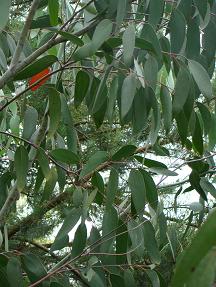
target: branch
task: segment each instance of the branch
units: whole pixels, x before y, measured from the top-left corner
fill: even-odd
[[[31,7],[29,12],[25,23],[19,39],[17,45],[15,52],[11,61],[10,68],[8,69],[14,69],[18,63],[21,53],[23,49],[24,45],[26,39],[31,26],[32,21],[35,13],[40,2],[40,0],[34,0]]]

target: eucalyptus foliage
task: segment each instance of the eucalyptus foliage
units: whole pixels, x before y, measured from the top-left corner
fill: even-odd
[[[0,11],[0,171],[0,286],[20,287],[27,286],[93,286],[138,286],[207,287],[213,286],[215,278],[216,216],[214,209],[216,190],[214,185],[216,132],[216,121],[215,90],[213,84],[215,73],[216,27],[216,2],[212,0],[123,0],[0,0]],[[196,191],[199,196],[199,202],[185,203],[183,209],[178,202],[178,196]],[[164,179],[177,177],[184,165],[190,167],[190,171],[182,181],[164,185]],[[167,164],[174,158],[180,160],[180,164]],[[73,239],[68,238],[72,229],[74,234]]]

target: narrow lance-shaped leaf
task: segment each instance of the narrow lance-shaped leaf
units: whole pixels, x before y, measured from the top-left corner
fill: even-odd
[[[82,223],[78,226],[78,227],[75,233],[74,239],[72,245],[72,250],[71,254],[72,258],[73,258],[80,255],[84,249],[86,245],[87,233],[86,225]]]
[[[155,236],[155,231],[150,221],[146,220],[144,223],[144,231],[143,229],[144,235],[144,244],[145,246],[152,263],[159,264],[161,260],[160,255],[160,254]]]
[[[59,0],[48,0],[48,6],[50,18],[50,22],[52,26],[54,26],[58,25],[58,18],[59,4]]]
[[[28,139],[30,138],[36,129],[36,126],[38,118],[38,113],[36,109],[34,107],[28,106],[25,112],[24,117],[23,135],[23,138]]]
[[[196,83],[200,90],[207,99],[211,99],[212,97],[213,91],[212,93],[212,88],[209,76],[207,72],[201,64],[193,60],[189,60],[188,63],[189,69]]]
[[[135,46],[135,29],[134,25],[129,25],[131,26],[128,26],[123,35],[122,42],[123,40],[123,46],[124,50],[123,55],[125,65],[129,67],[131,66],[133,59],[133,54]]]
[[[74,99],[74,103],[76,108],[81,104],[86,95],[89,88],[90,80],[89,74],[84,71],[79,71],[76,76],[75,88]]]
[[[111,206],[115,199],[116,194],[118,186],[118,173],[115,169],[111,169],[110,174],[109,180],[107,188],[107,201],[106,206],[109,207]]]
[[[126,77],[123,83],[121,94],[121,117],[124,118],[128,113],[132,105],[136,90],[136,85],[137,83],[136,78],[134,74],[130,74],[130,75]]]
[[[186,29],[186,23],[185,19],[183,15],[178,9],[174,9],[172,13],[169,25],[170,25],[170,35],[171,47],[171,51],[174,53],[179,53],[183,45],[185,39]]]
[[[164,127],[167,133],[169,132],[171,126],[172,120],[172,103],[170,94],[168,88],[164,86],[161,86],[160,99],[161,100],[162,112],[163,117]]]
[[[137,170],[132,170],[130,173],[129,179],[128,182],[131,190],[133,202],[137,212],[138,213],[145,210],[144,209],[146,201],[146,193],[144,180],[142,174]]]
[[[28,169],[28,155],[27,151],[24,146],[21,146],[16,149],[16,150],[14,158],[15,162],[15,168],[17,180],[17,187],[19,191],[22,191],[24,188],[26,184],[27,175]]]
[[[48,89],[49,95],[49,117],[50,121],[49,124],[49,128],[48,135],[50,138],[54,136],[54,135],[57,130],[61,117],[61,101],[59,92],[55,89],[54,88],[50,88]]]
[[[13,257],[11,258],[10,258],[8,263],[7,266],[7,273],[8,279],[10,283],[10,287],[23,287],[23,281],[21,265],[20,261],[17,258]]]
[[[11,0],[1,0],[0,18],[0,29],[3,29],[7,23],[9,16],[9,12],[11,4]]]

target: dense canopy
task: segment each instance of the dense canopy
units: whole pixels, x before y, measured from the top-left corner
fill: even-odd
[[[118,287],[148,286],[159,287],[212,287],[216,276],[215,248],[216,244],[215,178],[216,134],[216,92],[215,69],[216,33],[216,2],[211,0],[13,0],[0,0],[0,286],[9,287],[59,287],[63,286]]]

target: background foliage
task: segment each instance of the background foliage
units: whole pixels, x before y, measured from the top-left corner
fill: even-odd
[[[1,0],[0,13],[0,181],[0,284],[5,287],[40,286],[56,287],[61,286],[140,286],[207,287],[213,286],[215,279],[216,214],[214,210],[216,194],[214,172],[215,174],[216,115],[215,96],[216,4],[214,0],[96,0],[92,1],[82,0]]]

